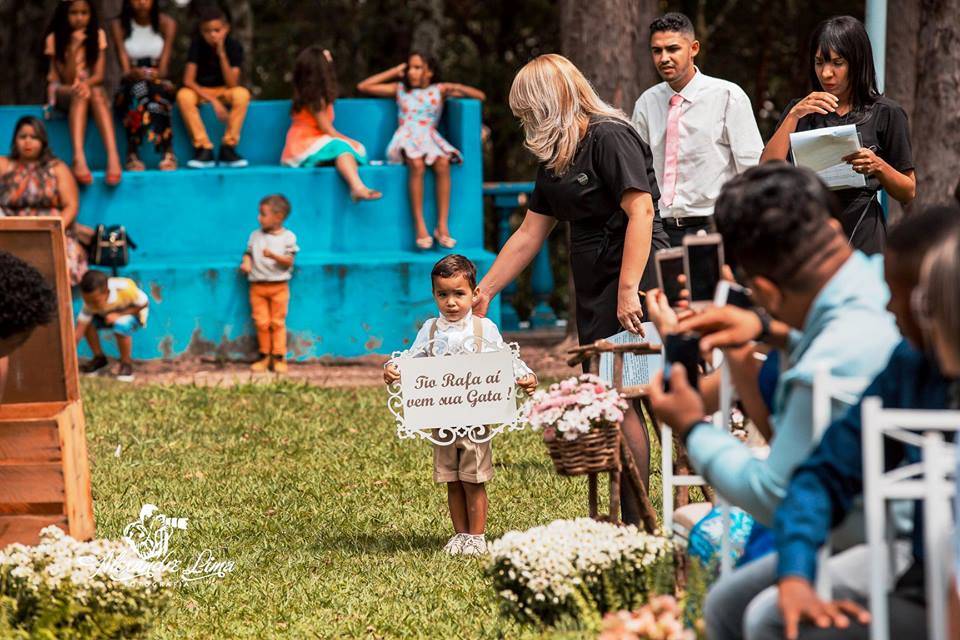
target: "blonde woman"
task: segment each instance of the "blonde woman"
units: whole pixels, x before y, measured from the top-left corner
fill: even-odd
[[[530,263],[558,221],[570,222],[570,261],[575,286],[577,327],[580,344],[587,344],[626,329],[640,334],[644,308],[638,291],[656,286],[651,254],[670,245],[657,213],[658,192],[649,148],[643,142],[624,113],[603,102],[580,71],[563,56],[549,54],[538,57],[521,69],[514,80],[509,97],[510,108],[523,124],[527,147],[540,162],[535,185],[523,223],[501,250],[493,266],[480,283],[475,312],[484,316],[490,301]],[[645,431],[633,414],[623,427],[640,466],[646,465],[648,454]],[[624,511],[625,520],[637,516]]]

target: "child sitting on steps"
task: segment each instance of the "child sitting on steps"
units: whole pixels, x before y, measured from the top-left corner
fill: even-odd
[[[95,4],[87,0],[58,1],[46,36],[44,52],[49,59],[47,104],[68,112],[69,131],[73,149],[73,173],[79,185],[91,185],[93,179],[85,154],[84,145],[88,114],[92,115],[101,135],[107,156],[106,184],[112,187],[120,183],[122,174],[109,102],[103,84],[105,73],[107,42],[106,33],[99,27]]]
[[[493,476],[491,442],[476,443],[466,437],[460,437],[447,446],[434,445],[434,482],[447,483],[448,507],[455,532],[443,550],[452,555],[479,555],[487,552],[485,536],[488,502],[485,485]],[[490,319],[473,316],[472,305],[478,295],[476,283],[476,266],[463,255],[452,254],[445,257],[435,264],[431,273],[433,296],[440,313],[439,317],[428,319],[421,328],[411,349],[407,352],[417,356],[431,356],[434,349],[426,345],[432,340],[442,341],[451,350],[476,337],[497,345],[504,344],[499,330]],[[517,385],[530,395],[536,390],[537,377],[524,363],[516,362],[514,371]],[[384,366],[384,382],[389,385],[400,380],[399,368],[392,360]]]
[[[358,165],[366,165],[368,160],[365,148],[362,144],[338,132],[334,126],[334,102],[338,96],[338,88],[333,58],[329,51],[318,46],[310,46],[297,56],[293,75],[294,93],[291,111],[291,125],[281,157],[281,164],[292,167],[308,167],[334,165],[347,184],[353,201],[381,199],[381,193],[366,186],[359,176]]]
[[[480,90],[457,83],[438,83],[439,69],[433,57],[419,52],[412,52],[405,63],[366,79],[357,86],[359,91],[375,96],[395,98],[397,102],[399,126],[388,146],[387,157],[390,163],[406,162],[409,173],[408,183],[410,202],[416,232],[415,247],[424,250],[430,249],[435,241],[443,248],[452,249],[457,243],[450,235],[448,223],[451,185],[450,165],[462,162],[460,152],[437,132],[445,98],[462,97],[484,100],[486,95]],[[437,225],[431,237],[424,220],[423,207],[424,176],[427,167],[432,167],[436,180]]]

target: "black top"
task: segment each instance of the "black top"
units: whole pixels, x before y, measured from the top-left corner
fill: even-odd
[[[193,38],[189,49],[187,62],[197,64],[196,81],[200,86],[209,87],[221,87],[226,84],[221,70],[219,58],[215,49],[205,41],[201,35],[197,34]],[[244,52],[242,45],[229,34],[225,41],[225,47],[228,59],[231,67],[239,67],[243,64]]]
[[[654,251],[670,246],[656,209],[659,196],[650,150],[631,125],[622,121],[591,121],[568,170],[560,177],[540,165],[529,205],[531,211],[569,222],[571,231],[570,263],[575,287],[577,329],[581,345],[612,336],[622,330],[617,318],[618,286],[625,242],[625,233],[628,219],[619,204],[625,191],[633,189],[652,194],[655,214],[650,252],[641,283],[642,291],[655,286]]]
[[[798,122],[796,131],[800,132],[829,127],[855,124],[860,135],[862,146],[866,148],[872,147],[875,153],[899,172],[904,173],[914,168],[907,117],[903,109],[894,101],[881,95],[866,113],[849,113],[843,116],[831,113],[825,115],[815,113],[804,116]],[[879,180],[874,176],[865,176],[867,186],[860,188],[848,188],[834,191],[843,208],[841,219],[848,234],[852,233],[851,223],[855,225],[869,204],[868,214],[882,215],[882,210],[874,196],[880,188]],[[779,128],[787,114],[801,100],[797,99],[787,105],[777,126]]]
[[[633,189],[650,193],[653,199],[655,215],[658,220],[657,202],[660,196],[653,167],[651,151],[633,127],[625,122],[611,120],[591,122],[584,137],[579,144],[573,161],[563,176],[556,176],[541,163],[529,204],[530,211],[571,222],[571,240],[574,249],[591,249],[601,246],[605,236],[625,233],[627,219],[619,204],[626,190]]]

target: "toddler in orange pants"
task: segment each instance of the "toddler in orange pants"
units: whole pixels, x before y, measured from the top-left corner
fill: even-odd
[[[299,251],[295,234],[283,226],[292,209],[287,198],[279,194],[265,196],[260,202],[258,218],[260,228],[251,232],[240,269],[248,278],[250,285],[249,293],[253,319],[257,334],[259,357],[250,367],[253,372],[263,372],[269,369],[278,373],[287,372],[286,353],[286,319],[290,297],[289,286],[295,254]]]

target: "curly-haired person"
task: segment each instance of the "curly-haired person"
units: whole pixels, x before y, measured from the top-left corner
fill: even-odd
[[[53,289],[36,269],[24,261],[9,253],[0,250],[0,401],[5,388],[8,363],[8,356],[25,343],[36,327],[50,323],[56,312],[56,297]]]

